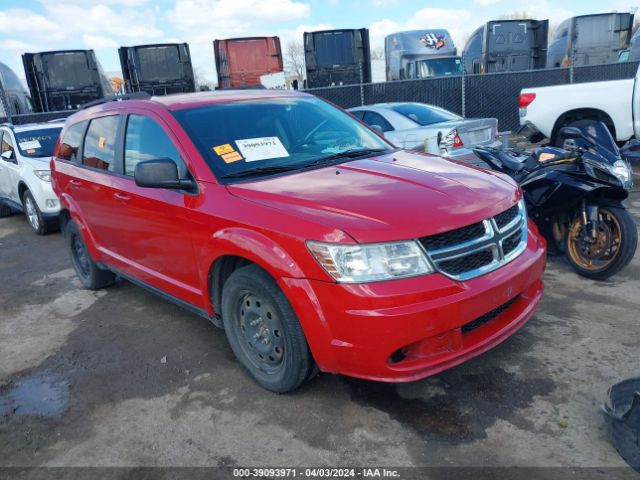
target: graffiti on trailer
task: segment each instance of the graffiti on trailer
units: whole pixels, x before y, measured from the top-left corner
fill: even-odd
[[[445,46],[445,39],[443,35],[439,35],[431,32],[424,35],[420,37],[420,42],[424,44],[426,47],[431,48],[438,50]]]

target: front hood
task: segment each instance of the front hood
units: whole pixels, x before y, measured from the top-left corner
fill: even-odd
[[[228,186],[231,194],[263,205],[344,231],[359,242],[378,242],[416,238],[455,229],[483,220],[507,209],[518,200],[518,190],[514,183],[503,175],[462,165],[437,157],[404,151],[348,162],[337,166]]]
[[[22,157],[22,161],[37,170],[50,170],[50,163],[51,157]]]

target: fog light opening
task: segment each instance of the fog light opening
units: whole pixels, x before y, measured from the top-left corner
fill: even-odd
[[[405,352],[405,348],[404,347],[400,349],[399,349],[392,353],[390,357],[389,358],[390,363],[392,364],[396,364],[400,362],[401,362],[407,358],[407,356]]]

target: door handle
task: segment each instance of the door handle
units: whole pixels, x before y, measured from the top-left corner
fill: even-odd
[[[73,179],[69,181],[71,188],[78,188],[82,186],[82,182],[81,181],[76,179]]]
[[[123,193],[114,193],[113,196],[115,199],[120,201],[125,202],[129,201],[132,198],[128,195]]]

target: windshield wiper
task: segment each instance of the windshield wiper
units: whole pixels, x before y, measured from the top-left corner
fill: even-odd
[[[326,156],[313,161],[302,165],[302,168],[307,168],[327,164],[333,163],[334,161],[349,158],[355,158],[376,153],[386,152],[388,151],[393,151],[389,149],[375,148],[377,149],[353,149],[347,150]]]
[[[298,165],[277,165],[271,166],[258,167],[251,169],[241,171],[227,174],[221,176],[220,178],[240,178],[247,177],[264,174],[268,174],[286,172],[299,169],[301,167]]]
[[[229,179],[234,178],[242,178],[265,174],[272,174],[305,169],[327,164],[331,164],[337,160],[348,158],[355,158],[375,153],[386,152],[395,150],[377,148],[379,149],[352,149],[326,156],[304,164],[290,164],[259,167],[223,175],[219,178]]]

